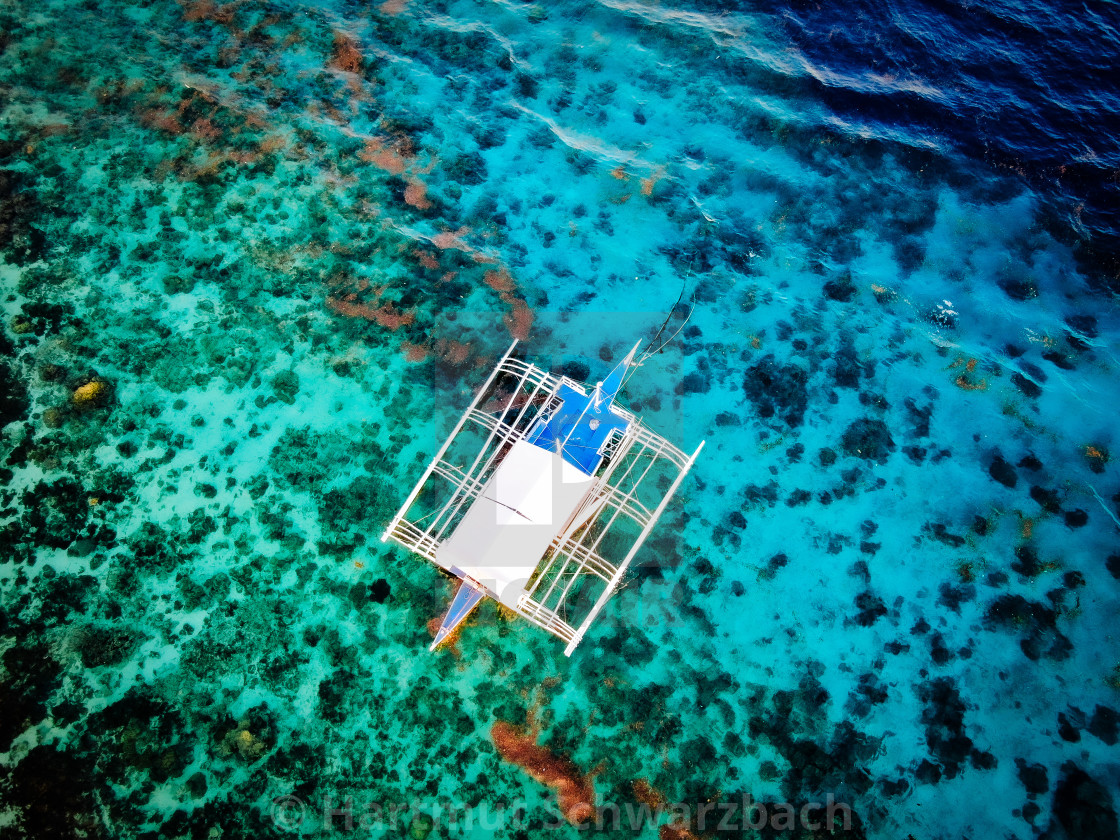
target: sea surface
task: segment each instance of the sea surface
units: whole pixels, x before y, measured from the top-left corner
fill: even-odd
[[[1120,836],[1120,307],[1120,7],[1115,3],[920,0],[631,2],[0,0],[0,838],[479,837],[767,837],[1112,839]],[[426,650],[455,583],[426,562],[379,541],[381,532],[513,337],[520,357],[592,382],[664,324],[654,352],[628,381],[621,402],[683,449],[706,448],[606,611],[570,659],[559,641],[486,603],[450,648]]]

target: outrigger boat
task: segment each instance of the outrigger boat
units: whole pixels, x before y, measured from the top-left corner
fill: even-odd
[[[645,427],[640,420],[617,404],[616,397],[630,369],[642,363],[636,355],[640,341],[606,378],[592,387],[513,358],[514,340],[381,536],[423,556],[462,581],[430,648],[440,646],[486,596],[566,642],[565,654],[570,656],[619,585],[630,564],[704,446],[703,441],[690,456]]]

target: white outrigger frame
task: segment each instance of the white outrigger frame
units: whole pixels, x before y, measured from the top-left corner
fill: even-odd
[[[629,422],[624,433],[611,436],[604,448],[604,458],[587,492],[566,522],[562,522],[543,557],[526,559],[536,567],[526,586],[513,594],[491,591],[480,581],[469,582],[531,622],[566,642],[565,655],[570,656],[621,582],[629,566],[703,448],[703,441],[690,456],[643,425],[634,415],[615,405],[611,410]],[[381,536],[382,542],[393,541],[463,578],[462,571],[439,562],[437,551],[451,535],[471,503],[477,499],[509,450],[555,407],[562,384],[586,395],[585,385],[511,357],[518,342],[513,341]],[[454,464],[444,456],[469,427],[478,427],[487,439],[468,466]],[[437,478],[450,484],[450,493],[440,507],[425,513],[411,511],[424,490]],[[629,543],[620,561],[604,555],[604,539],[626,527],[641,529],[632,540],[623,534],[622,545]],[[573,601],[591,580],[602,589],[584,615],[573,619]],[[511,394],[502,390],[496,411],[483,411],[479,406],[501,377],[516,384]],[[671,476],[668,489],[648,499],[651,477]]]

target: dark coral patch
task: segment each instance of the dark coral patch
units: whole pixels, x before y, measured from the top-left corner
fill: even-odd
[[[914,776],[917,781],[923,784],[935,784],[940,781],[942,774],[940,767],[927,759],[923,759],[914,770]]]
[[[1052,807],[1053,819],[1057,821],[1068,837],[1080,840],[1112,840],[1120,835],[1120,828],[1112,799],[1107,789],[1072,762],[1066,762],[1062,767],[1062,778],[1055,790]],[[1052,836],[1056,836],[1054,832],[1047,832]]]
[[[912,437],[928,437],[930,433],[930,422],[933,412],[933,403],[920,407],[912,397],[907,397],[903,403],[908,418],[912,426],[910,433]],[[935,396],[937,391],[930,390]]]
[[[1019,778],[1030,795],[1036,795],[1048,792],[1049,786],[1046,768],[1040,764],[1028,764],[1022,757],[1015,760]]]
[[[849,337],[845,336],[841,341],[839,346],[832,355],[833,363],[832,376],[837,387],[846,388],[858,388],[863,367],[857,355],[854,345]]]
[[[126,628],[94,625],[88,625],[75,631],[73,644],[86,667],[95,667],[120,664],[132,655],[142,640],[142,636],[137,632]]]
[[[928,450],[924,447],[909,445],[902,448],[903,452],[912,463],[917,464],[921,464],[924,460]]]
[[[948,663],[952,656],[952,654],[945,644],[944,638],[941,633],[934,633],[930,638],[930,658],[935,664],[942,665]]]
[[[827,281],[824,285],[823,289],[826,297],[833,301],[842,302],[849,302],[856,293],[856,286],[852,280],[850,271],[844,271],[843,273]]]
[[[856,596],[855,605],[859,611],[853,619],[859,626],[868,627],[875,623],[880,617],[886,615],[888,611],[883,601],[871,591],[865,591]]]
[[[1066,318],[1065,322],[1069,330],[1069,339],[1080,349],[1087,349],[1089,345],[1085,341],[1089,339],[1098,338],[1099,332],[1097,318],[1089,314],[1074,314]]]
[[[987,627],[1019,634],[1021,649],[1029,659],[1036,661],[1043,657],[1054,660],[1068,659],[1071,647],[1069,640],[1056,629],[1057,612],[1041,603],[1030,601],[1018,594],[1005,594],[993,601],[986,612],[984,622]]]
[[[924,534],[937,541],[953,548],[957,548],[965,544],[965,538],[948,530],[948,527],[945,523],[936,522],[932,523],[925,523],[922,530]]]
[[[1023,545],[1015,548],[1014,553],[1016,558],[1011,564],[1011,568],[1024,578],[1032,579],[1038,576],[1045,569],[1036,551],[1032,546]]]
[[[1039,397],[1042,393],[1042,388],[1035,382],[1027,378],[1017,371],[1011,375],[1011,381],[1019,391],[1028,397],[1035,398]]]
[[[959,615],[961,604],[971,602],[976,596],[975,585],[967,584],[956,586],[944,581],[939,587],[939,595],[938,604],[946,607]]]
[[[955,778],[969,758],[973,748],[972,741],[966,735],[964,729],[965,705],[953,679],[942,677],[919,685],[917,689],[918,695],[924,706],[920,721],[925,727],[926,741],[932,756],[938,763],[946,778]]]
[[[970,762],[975,769],[982,770],[988,770],[995,769],[998,765],[998,761],[991,752],[974,749],[970,755]]]
[[[813,499],[813,495],[810,491],[802,489],[797,489],[792,492],[785,502],[788,507],[795,507],[804,505]]]
[[[1045,510],[1049,513],[1058,513],[1060,510],[1060,499],[1059,494],[1055,491],[1044,488],[1038,485],[1033,485],[1030,490],[1030,496],[1034,500]]]
[[[997,455],[993,460],[988,469],[988,473],[992,479],[1009,488],[1014,488],[1018,482],[1018,477],[1014,467],[1001,456]]]
[[[1073,370],[1075,367],[1074,361],[1066,354],[1055,351],[1042,352],[1042,358],[1050,362],[1062,370]]]
[[[18,820],[16,827],[27,837],[45,838],[100,837],[106,836],[92,792],[98,771],[93,760],[68,751],[60,752],[49,746],[36,746],[6,774],[6,804],[13,809]]]
[[[860,718],[865,717],[870,713],[871,707],[882,704],[888,699],[889,693],[886,685],[880,681],[874,673],[864,673],[860,675],[859,683],[855,690],[851,693],[845,706],[845,710],[850,716]]]
[[[1016,273],[1017,274],[1002,274],[997,280],[997,285],[1012,299],[1018,301],[1025,301],[1038,296],[1038,288],[1034,281],[1025,275]]]
[[[48,240],[38,226],[31,223],[43,212],[35,192],[35,178],[33,174],[10,169],[0,169],[0,241],[0,252],[4,252],[6,261],[15,265],[27,265],[40,260]]]
[[[15,370],[7,364],[0,360],[0,429],[10,423],[22,420],[26,417],[30,406],[26,388]],[[0,353],[4,352],[0,346]]]
[[[764,418],[777,417],[793,428],[802,424],[808,401],[807,373],[797,365],[781,365],[773,355],[767,355],[748,369],[744,377],[743,387],[746,395],[755,405],[760,416]]]
[[[1106,561],[1106,567],[1113,578],[1120,579],[1120,554],[1113,554],[1108,557]]]
[[[383,603],[390,593],[390,586],[384,578],[379,578],[372,583],[369,588],[369,596],[372,601],[376,603]]]
[[[1065,741],[1072,743],[1079,742],[1081,738],[1080,729],[1084,727],[1085,723],[1084,714],[1079,710],[1071,707],[1068,714],[1064,712],[1058,713],[1059,732],[1059,736]]]
[[[1081,528],[1088,523],[1088,513],[1082,509],[1076,509],[1064,512],[1064,521],[1066,526],[1071,529]]]
[[[788,558],[786,554],[782,553],[778,553],[771,557],[767,562],[766,567],[759,572],[758,576],[760,580],[772,580],[780,569],[785,567],[788,563]]]
[[[0,685],[0,707],[5,711],[0,717],[0,750],[7,751],[12,741],[29,727],[38,724],[44,717],[49,699],[61,682],[61,668],[46,646],[26,642],[12,647],[5,651],[0,659],[8,676]]]
[[[1088,731],[1093,735],[1108,745],[1113,746],[1117,744],[1120,727],[1120,715],[1113,708],[1097,705],[1088,726]]]
[[[886,423],[876,418],[862,418],[851,423],[843,434],[841,444],[845,454],[880,463],[884,463],[896,447]]]

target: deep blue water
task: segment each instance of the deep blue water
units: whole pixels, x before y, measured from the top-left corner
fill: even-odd
[[[1064,212],[1079,236],[1098,241],[1092,247],[1115,277],[1115,250],[1120,227],[1117,165],[1120,160],[1120,92],[1112,71],[1120,57],[1120,13],[1114,3],[1088,3],[1073,7],[1048,3],[855,3],[792,4],[766,8],[780,20],[784,34],[807,59],[804,71],[813,81],[814,96],[842,120],[866,126],[874,133],[919,146],[932,143],[1016,173],[1041,192],[1066,199]],[[1084,206],[1072,220],[1069,206]]]
[[[550,799],[568,785],[599,809],[599,831],[614,836],[828,836],[802,822],[753,832],[746,796],[772,817],[841,802],[849,837],[1116,838],[1120,797],[1120,651],[1114,633],[1120,598],[1120,280],[1118,30],[1116,4],[883,3],[725,4],[457,2],[8,2],[0,4],[0,835],[18,837],[343,837],[348,818],[369,836],[458,837],[580,836]],[[428,654],[429,631],[454,589],[431,565],[377,538],[512,336],[524,358],[591,382],[666,320],[676,336],[629,378],[620,401],[685,450],[707,446],[619,593],[570,660],[556,640],[483,604],[454,648]],[[660,812],[644,829],[612,823],[644,805]]]

